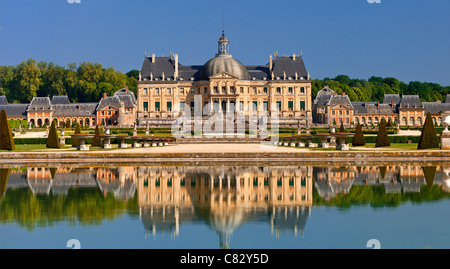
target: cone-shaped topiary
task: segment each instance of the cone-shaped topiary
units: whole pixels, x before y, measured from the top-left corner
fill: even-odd
[[[347,138],[343,137],[341,138],[337,138],[337,144],[341,144],[343,141],[346,145],[347,143]],[[339,133],[345,133],[345,129],[342,121],[340,127],[340,128],[338,132]]]
[[[98,125],[96,125],[94,138],[93,138],[92,142],[92,146],[96,146],[101,147],[102,145],[102,139],[97,136],[100,134],[100,133]]]
[[[60,148],[60,144],[57,133],[56,127],[56,123],[57,122],[53,121],[50,128],[48,137],[47,138],[47,143],[46,147],[49,148]]]
[[[385,118],[382,118],[380,123],[378,132],[376,140],[375,147],[379,147],[390,146],[390,143],[389,138],[387,134],[386,126],[386,122]]]
[[[428,112],[426,118],[422,131],[421,136],[420,136],[417,149],[438,148],[439,148],[439,143],[433,123],[432,118],[430,112]]]
[[[352,145],[355,146],[361,146],[365,145],[365,138],[362,130],[362,126],[358,123],[356,129],[355,134],[352,141]]]
[[[9,124],[7,117],[6,111],[5,110],[1,110],[0,115],[0,149],[5,150],[15,150],[15,145],[14,141]]]
[[[76,147],[80,145],[80,139],[76,138],[72,138],[72,147]],[[81,134],[81,130],[79,124],[77,123],[76,125],[74,134]]]

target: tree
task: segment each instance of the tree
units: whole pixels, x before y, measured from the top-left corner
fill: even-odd
[[[0,115],[0,150],[15,150],[15,145],[14,141],[9,124],[6,112],[5,110],[1,110]]]
[[[379,147],[390,146],[390,143],[389,138],[387,134],[386,126],[386,122],[385,118],[382,118],[380,123],[378,132],[376,140],[375,147]]]
[[[355,146],[361,146],[365,145],[365,138],[362,130],[362,126],[358,123],[356,129],[355,134],[352,141],[352,145]]]
[[[438,148],[439,148],[439,144],[435,129],[433,123],[432,118],[430,112],[428,112],[422,130],[421,136],[420,136],[417,149]]]
[[[97,136],[100,134],[99,128],[97,123],[95,130],[95,134],[94,137],[92,141],[92,146],[96,146],[101,147],[102,145],[102,139]]]
[[[72,147],[76,147],[80,145],[80,139],[76,138],[72,138]],[[79,123],[76,123],[75,131],[74,134],[81,134],[81,131]]]
[[[60,148],[60,144],[57,133],[56,126],[56,121],[52,121],[51,128],[50,126],[49,134],[47,138],[47,143],[46,147],[49,148]]]

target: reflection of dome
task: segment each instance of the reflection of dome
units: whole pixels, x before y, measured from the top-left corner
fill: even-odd
[[[223,33],[221,37],[218,42],[218,52],[215,57],[206,62],[203,67],[200,71],[198,77],[199,80],[209,80],[210,77],[224,72],[237,77],[240,80],[250,80],[250,76],[248,72],[246,67],[240,62],[232,57],[229,51],[228,40]]]
[[[212,211],[210,216],[209,221],[211,228],[218,232],[220,236],[220,244],[222,248],[227,249],[230,247],[230,241],[233,231],[243,224],[246,220],[242,211],[243,210],[235,210],[228,212],[226,210],[222,210],[218,212]]]

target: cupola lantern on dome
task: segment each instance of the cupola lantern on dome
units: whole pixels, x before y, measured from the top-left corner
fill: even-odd
[[[229,42],[227,38],[225,37],[224,32],[225,31],[222,31],[222,35],[218,41],[218,52],[216,56],[231,56],[229,53]]]

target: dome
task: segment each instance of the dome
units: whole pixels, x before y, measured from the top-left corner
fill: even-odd
[[[223,31],[221,36],[218,41],[218,52],[215,57],[206,62],[203,67],[200,71],[198,75],[198,80],[209,80],[209,77],[225,72],[236,77],[240,80],[250,80],[250,76],[245,66],[237,60],[233,58],[229,52],[229,42],[225,35]]]
[[[240,80],[250,80],[250,76],[246,67],[242,63],[230,56],[226,57],[220,55],[211,59],[205,63],[203,67],[199,73],[198,78],[200,80],[208,80],[211,76],[225,72],[231,75],[235,76]]]

